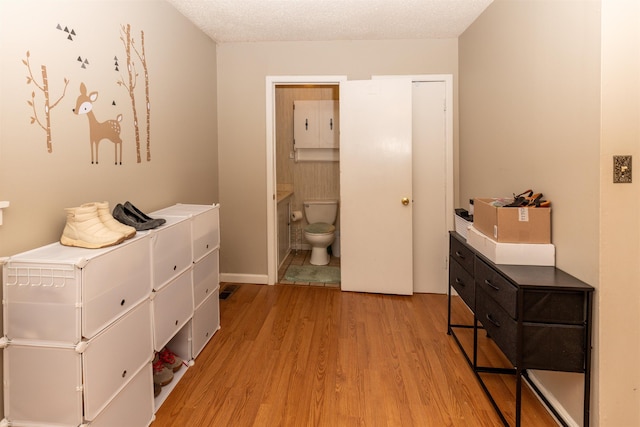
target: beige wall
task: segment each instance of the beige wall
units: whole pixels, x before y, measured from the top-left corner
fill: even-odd
[[[4,210],[4,222],[0,229],[0,258],[58,240],[65,223],[63,208],[93,201],[109,201],[111,205],[128,200],[146,212],[176,203],[212,203],[217,201],[216,45],[165,1],[32,1],[2,0],[0,7],[0,200],[9,200],[12,206]],[[146,136],[144,69],[134,55],[137,73],[136,104],[141,127],[142,161],[137,163],[131,102],[127,91],[116,83],[123,75],[127,83],[125,49],[120,37],[121,25],[130,24],[137,48],[142,48],[140,31],[144,31],[144,45],[148,65],[151,113],[151,161],[147,161],[144,147]],[[89,125],[87,117],[73,114],[82,81],[89,90],[100,92],[93,109],[97,118],[101,122],[122,114],[123,166],[114,166],[114,144],[106,139],[99,144],[99,165],[90,165]],[[30,124],[31,108],[27,103],[35,89],[39,118],[44,119],[42,92],[26,82],[28,71],[23,63],[27,50],[34,75],[40,84],[40,65],[46,65],[52,103],[63,95],[58,105],[51,110],[52,153],[47,152],[45,132],[38,126]],[[59,24],[77,33],[69,41],[64,32],[55,28]],[[79,56],[89,62],[85,69],[77,60]],[[115,71],[114,59],[117,55],[121,71]],[[64,78],[70,82],[64,92]]]
[[[532,188],[552,202],[552,239],[557,251],[557,266],[590,283],[597,283],[598,235],[600,46],[600,26],[599,1],[544,1],[530,0],[504,1],[498,0],[491,5],[460,39],[460,143],[460,203],[474,197],[508,196]]]
[[[640,426],[640,373],[636,366],[640,356],[640,324],[639,219],[637,214],[639,198],[636,184],[612,184],[612,155],[617,154],[637,154],[639,146],[640,90],[640,40],[638,26],[640,12],[636,1],[570,1],[496,0],[459,40],[460,82],[459,201],[464,202],[470,197],[507,195],[531,187],[544,193],[553,202],[552,239],[556,246],[558,267],[596,287],[592,405],[593,426]],[[579,375],[537,372],[538,377],[577,421],[581,420],[581,379]]]
[[[457,39],[405,41],[286,42],[254,43],[227,43],[218,46],[218,81],[220,181],[221,219],[221,273],[229,274],[267,276],[266,119],[266,76],[305,75],[346,75],[350,79],[368,79],[374,74],[452,74],[457,77]]]
[[[638,187],[640,176],[636,171],[633,184],[612,184],[612,155],[633,155],[634,166],[637,170],[640,151],[640,3],[636,1],[603,0],[602,5],[602,117],[600,159],[600,282],[598,290],[599,314],[599,408],[601,426],[636,426],[640,425],[640,336],[640,195]]]

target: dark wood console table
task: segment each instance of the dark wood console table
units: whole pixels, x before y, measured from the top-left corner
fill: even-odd
[[[521,427],[522,378],[529,379],[527,369],[584,373],[583,426],[589,426],[591,363],[592,302],[594,288],[555,267],[499,265],[493,263],[466,243],[466,239],[455,232],[450,232],[448,320],[448,334],[452,335],[505,426],[510,426],[479,374],[484,373],[513,374],[516,378],[515,426]],[[482,366],[478,364],[478,329],[484,329],[509,361],[513,368]],[[453,324],[451,318],[451,304],[453,288],[473,313],[473,324]],[[455,333],[458,328],[473,329],[473,350],[470,356]],[[568,425],[538,388],[529,380],[530,386],[563,425]]]

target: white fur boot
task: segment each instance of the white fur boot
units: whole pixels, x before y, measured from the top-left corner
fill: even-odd
[[[125,240],[124,234],[117,232],[111,230],[104,225],[98,216],[97,206],[94,204],[90,204],[79,207],[65,208],[67,216],[67,221],[60,240],[61,245],[81,247],[93,249],[105,247],[118,244]]]
[[[133,227],[124,224],[116,220],[112,215],[109,206],[109,202],[99,202],[94,204],[97,206],[98,216],[104,225],[111,230],[118,232],[124,235],[126,239],[132,238],[136,233],[136,229]]]

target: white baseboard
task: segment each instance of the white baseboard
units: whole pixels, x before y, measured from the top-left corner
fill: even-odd
[[[568,425],[570,427],[580,427],[580,423],[575,420],[564,407],[558,399],[544,386],[540,380],[536,376],[534,371],[528,370],[528,375],[529,379],[540,391]],[[538,395],[534,393],[534,395],[542,402],[544,407],[548,410]],[[554,415],[549,410],[549,414],[555,419]],[[557,419],[558,425],[562,425]]]
[[[225,273],[220,273],[220,282],[238,283],[257,284],[268,284],[268,275],[243,274]]]

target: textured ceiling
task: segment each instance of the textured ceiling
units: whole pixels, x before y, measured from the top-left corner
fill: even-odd
[[[167,0],[178,10],[216,42],[275,41],[379,40],[400,39],[457,38],[486,8],[494,0]]]

